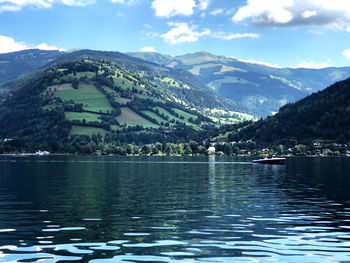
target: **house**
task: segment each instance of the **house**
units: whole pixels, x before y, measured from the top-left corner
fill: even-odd
[[[269,149],[265,148],[266,149],[262,149],[262,151],[264,154],[268,154],[269,153]]]
[[[313,145],[314,147],[319,148],[321,147],[321,143],[319,142],[314,142]]]
[[[212,146],[208,148],[209,155],[210,154],[215,154],[216,149],[214,149],[216,148]]]
[[[330,149],[323,149],[322,154],[320,155],[324,156],[328,156]]]

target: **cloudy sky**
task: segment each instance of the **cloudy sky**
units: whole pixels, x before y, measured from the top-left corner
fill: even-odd
[[[63,49],[67,50],[84,48],[125,52],[134,51],[155,51],[166,54],[179,55],[201,51],[208,51],[215,54],[229,56],[251,61],[258,61],[276,66],[305,67],[350,66],[350,0],[344,0],[0,0],[0,53],[4,53],[29,48],[54,49]]]

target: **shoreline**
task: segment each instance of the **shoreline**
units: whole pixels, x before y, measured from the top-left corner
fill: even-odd
[[[122,155],[110,154],[106,155],[90,154],[82,154],[60,153],[54,153],[46,155],[39,155],[35,153],[23,153],[19,154],[13,153],[2,153],[0,156],[7,157],[38,157],[43,158],[41,157],[58,156],[78,156],[101,157],[253,157],[251,158],[262,157],[258,155],[164,155],[156,155],[158,154],[150,155],[145,155],[141,154],[137,155]],[[330,156],[312,155],[308,155],[304,156],[300,155],[281,155],[278,157],[291,158],[299,157],[310,158],[350,158],[350,156]]]

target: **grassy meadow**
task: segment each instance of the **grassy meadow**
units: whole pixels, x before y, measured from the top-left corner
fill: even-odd
[[[73,100],[77,103],[83,103],[83,109],[88,111],[99,112],[105,113],[113,111],[113,107],[110,104],[107,99],[94,85],[90,84],[80,84],[78,89],[70,90],[60,90],[56,91],[56,96],[60,97],[62,100],[67,101]]]
[[[118,116],[117,117],[118,122],[123,125],[125,124],[128,126],[135,126],[140,125],[144,127],[145,128],[158,128],[159,126],[157,125],[152,123],[136,113],[129,108],[127,107],[121,107],[121,114]]]

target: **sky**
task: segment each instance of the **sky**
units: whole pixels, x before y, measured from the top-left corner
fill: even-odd
[[[350,0],[0,0],[0,54],[30,48],[70,50],[75,49],[89,49],[125,52],[136,52],[140,51],[157,52],[174,56],[201,51],[207,51],[214,54],[237,58],[242,60],[261,63],[277,67],[295,67],[318,68],[330,66],[350,66]]]

